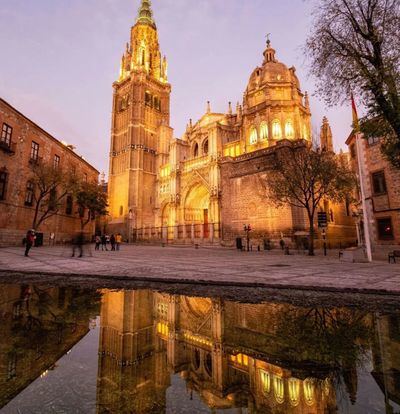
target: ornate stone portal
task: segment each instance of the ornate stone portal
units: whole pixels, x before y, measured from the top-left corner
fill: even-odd
[[[208,101],[206,112],[197,123],[189,122],[181,139],[174,138],[169,123],[171,87],[167,80],[167,59],[161,57],[157,32],[149,1],[143,0],[136,23],[131,30],[131,39],[122,58],[119,78],[114,84],[114,90],[109,182],[110,231],[120,231],[130,239],[202,243],[232,243],[235,237],[242,235],[243,225],[250,223],[260,239],[279,239],[284,236],[292,238],[296,231],[304,230],[306,225],[304,213],[288,207],[282,211],[269,204],[260,185],[260,169],[264,170],[265,154],[269,153],[277,143],[287,140],[311,140],[311,115],[307,93],[303,93],[294,67],[289,68],[277,60],[275,51],[268,40],[261,65],[251,75],[241,104],[237,103],[235,114],[230,102],[226,113],[214,113]],[[354,228],[351,219],[337,224]],[[324,132],[331,130],[324,120]],[[332,147],[332,136],[329,141],[321,136]],[[343,215],[342,207],[336,216]]]

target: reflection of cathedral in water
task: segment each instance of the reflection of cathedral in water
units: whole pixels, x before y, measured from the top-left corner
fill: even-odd
[[[141,291],[125,292],[105,292],[102,302],[98,388],[98,412],[145,413],[165,412],[166,406],[166,391],[170,384],[170,375],[178,372],[185,381],[189,394],[195,391],[210,409],[247,409],[249,413],[273,412],[280,413],[326,413],[337,412],[335,390],[328,369],[310,358],[305,364],[300,355],[299,362],[285,358],[287,344],[280,343],[275,334],[284,305],[273,304],[249,305],[231,302]]]

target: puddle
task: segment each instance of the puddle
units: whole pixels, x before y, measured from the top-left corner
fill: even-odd
[[[0,413],[8,413],[274,413],[278,414],[295,413],[400,413],[400,313],[396,311],[375,311],[344,307],[303,307],[275,301],[257,304],[241,303],[216,297],[208,298],[165,293],[153,290],[93,290],[74,287],[52,287],[27,285],[0,285]]]

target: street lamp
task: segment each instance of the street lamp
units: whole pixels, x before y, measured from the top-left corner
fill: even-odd
[[[252,230],[251,226],[250,225],[249,223],[248,225],[244,225],[244,230],[246,233],[247,249],[248,253],[250,250],[250,233]]]

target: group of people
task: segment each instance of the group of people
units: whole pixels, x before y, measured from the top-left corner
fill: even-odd
[[[108,242],[111,246],[111,251],[118,251],[120,250],[120,246],[122,242],[122,235],[119,233],[115,234],[113,234],[110,236],[104,234],[95,236],[95,250],[100,250],[100,246],[102,251],[106,251],[110,250],[107,248]]]

